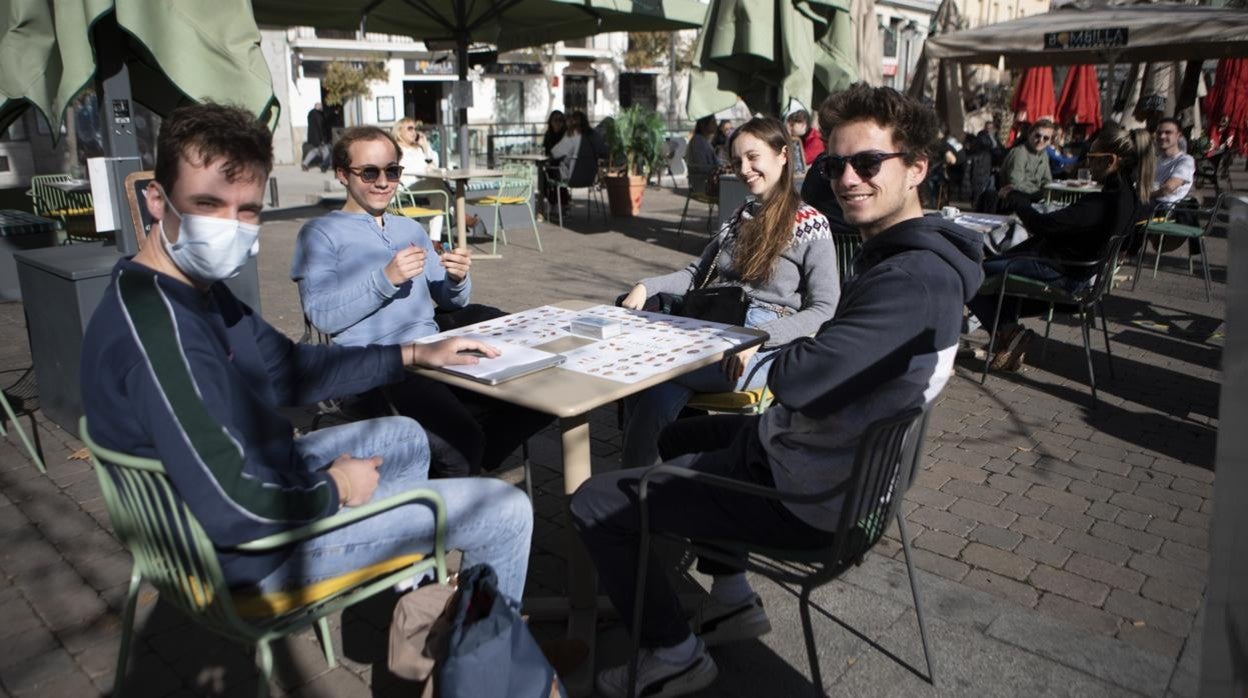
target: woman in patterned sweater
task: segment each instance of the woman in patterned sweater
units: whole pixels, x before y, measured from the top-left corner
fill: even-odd
[[[657,437],[663,428],[675,420],[693,393],[754,389],[766,383],[766,371],[751,372],[771,352],[795,338],[812,334],[833,315],[839,298],[840,286],[835,249],[826,217],[802,202],[794,185],[785,125],[773,117],[755,118],[735,130],[729,141],[733,169],[749,190],[750,197],[732,216],[696,260],[680,271],[639,281],[621,302],[625,308],[642,309],[648,296],[662,292],[681,294],[710,277],[706,287],[737,286],[744,288],[750,299],[745,325],[765,331],[771,336],[764,346],[729,355],[719,366],[709,366],[647,390],[627,400],[623,455],[623,467],[641,467],[658,461]]]

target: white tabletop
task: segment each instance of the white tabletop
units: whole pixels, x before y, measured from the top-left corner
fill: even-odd
[[[520,160],[534,162],[541,162],[550,159],[548,155],[535,153],[523,153],[521,154],[507,154],[499,156],[500,159],[509,160]]]
[[[505,176],[506,172],[500,170],[484,169],[459,169],[429,168],[423,176],[428,178],[448,180],[465,180],[477,178],[495,178]]]
[[[1102,187],[1094,182],[1089,182],[1085,184],[1077,184],[1072,180],[1065,180],[1061,181],[1054,181],[1045,185],[1045,188],[1054,191],[1076,193],[1090,193],[1102,191]]]

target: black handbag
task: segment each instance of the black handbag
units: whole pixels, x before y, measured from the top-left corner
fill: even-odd
[[[707,288],[716,275],[718,264],[718,252],[701,284],[687,291],[682,300],[682,305],[675,315],[731,325],[740,326],[744,325],[750,302],[749,295],[742,286],[726,286]]]

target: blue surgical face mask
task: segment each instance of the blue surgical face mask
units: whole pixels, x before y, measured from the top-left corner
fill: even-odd
[[[163,227],[163,221],[158,222],[162,244],[176,266],[189,277],[208,284],[237,276],[250,258],[258,254],[260,225],[245,223],[233,218],[222,218],[180,213],[173,206],[167,194],[161,189],[167,210],[180,219],[178,242],[170,243]]]

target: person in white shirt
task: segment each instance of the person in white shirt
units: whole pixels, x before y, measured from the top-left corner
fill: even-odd
[[[1164,118],[1158,123],[1155,133],[1156,140],[1159,152],[1153,187],[1150,197],[1152,201],[1159,203],[1177,203],[1188,195],[1194,181],[1195,169],[1194,158],[1182,150],[1180,143],[1182,136],[1179,122],[1172,118]]]
[[[440,167],[438,153],[431,145],[427,135],[420,128],[420,124],[412,118],[403,118],[392,128],[392,134],[400,147],[402,157],[399,163],[403,166],[402,184],[412,190],[442,189],[442,181],[425,179],[424,176],[430,168]]]

